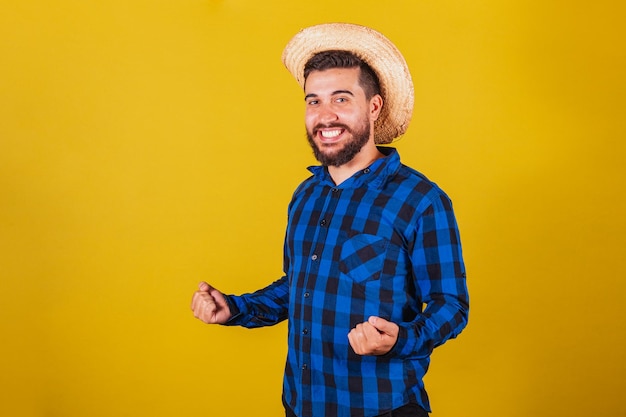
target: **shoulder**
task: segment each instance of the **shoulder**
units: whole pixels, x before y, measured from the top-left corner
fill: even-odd
[[[293,193],[292,198],[292,200],[296,198],[297,196],[307,192],[307,190],[309,190],[316,186],[319,182],[315,175],[312,175],[302,181],[296,188]]]
[[[421,205],[425,204],[438,206],[442,204],[448,207],[451,206],[450,199],[446,193],[433,181],[429,179],[426,175],[415,169],[402,164],[386,187],[390,187],[399,195]]]
[[[291,213],[294,207],[299,205],[298,201],[302,202],[302,201],[306,200],[306,197],[313,193],[315,189],[319,182],[315,175],[312,175],[302,181],[296,188],[293,193],[288,208],[288,212]]]

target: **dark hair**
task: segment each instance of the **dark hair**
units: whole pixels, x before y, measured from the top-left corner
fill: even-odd
[[[381,94],[380,84],[377,76],[373,69],[364,61],[351,52],[342,50],[330,50],[320,52],[316,54],[308,60],[304,67],[304,76],[305,80],[312,71],[322,71],[335,68],[360,68],[359,83],[363,89],[366,97],[368,100],[377,94]]]

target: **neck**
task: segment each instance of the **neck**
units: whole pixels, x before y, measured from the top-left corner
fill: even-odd
[[[345,181],[357,172],[366,168],[378,159],[384,157],[384,156],[378,149],[372,141],[365,145],[361,150],[351,161],[340,166],[329,166],[328,171],[335,184],[338,185]]]

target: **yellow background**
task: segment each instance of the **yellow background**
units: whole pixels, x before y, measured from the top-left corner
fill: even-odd
[[[200,279],[228,292],[251,291],[280,276],[286,207],[295,186],[308,175],[304,168],[314,162],[304,138],[302,93],[279,61],[283,46],[299,28],[322,22],[345,21],[369,25],[388,35],[406,55],[416,83],[416,104],[412,125],[397,146],[404,161],[438,182],[454,200],[464,246],[472,304],[469,326],[461,336],[436,351],[426,381],[436,417],[625,416],[626,334],[625,234],[626,47],[625,8],[620,1],[376,1],[96,0],[2,1],[0,13],[0,415],[16,417],[281,416],[280,394],[286,326],[255,330],[204,326],[190,315],[189,300]]]

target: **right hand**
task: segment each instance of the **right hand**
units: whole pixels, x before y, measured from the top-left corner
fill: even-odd
[[[195,317],[207,324],[225,324],[231,317],[231,313],[225,298],[222,293],[205,282],[201,282],[199,285],[199,290],[195,292],[192,299],[191,308]]]

